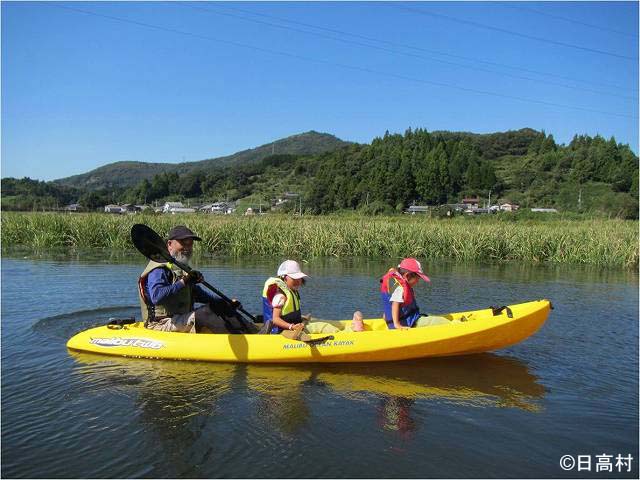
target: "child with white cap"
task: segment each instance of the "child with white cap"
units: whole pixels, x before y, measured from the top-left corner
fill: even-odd
[[[342,329],[330,321],[311,321],[309,316],[301,315],[299,287],[304,284],[308,275],[302,272],[299,263],[293,260],[286,260],[278,268],[277,277],[269,278],[265,283],[262,294],[263,306],[263,319],[265,325],[270,325],[269,333],[281,333],[291,339],[299,339],[302,333],[336,333]],[[363,331],[364,329],[361,312],[357,311],[354,315],[354,319],[350,328],[344,328],[349,331]]]
[[[299,289],[308,275],[303,272],[298,262],[291,260],[286,260],[279,266],[276,277],[269,278],[265,283],[262,294],[264,323],[271,321],[271,333],[280,333],[287,330],[300,333],[304,326],[300,306],[300,300]]]

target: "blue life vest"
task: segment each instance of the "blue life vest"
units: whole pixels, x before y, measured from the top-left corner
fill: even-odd
[[[392,307],[390,299],[397,286],[402,286],[403,290],[403,301],[400,307],[400,324],[408,327],[412,327],[420,316],[419,306],[416,301],[414,293],[411,287],[398,271],[394,269],[390,269],[382,278],[380,291],[381,295],[382,307],[384,313],[384,317],[389,329],[395,329],[392,314]]]

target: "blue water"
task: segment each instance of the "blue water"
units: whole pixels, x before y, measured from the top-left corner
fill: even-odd
[[[138,315],[135,281],[145,262],[138,256],[83,255],[50,257],[5,255],[2,260],[2,445],[2,477],[105,478],[125,477],[190,478],[220,477],[269,478],[601,477],[638,478],[638,275],[634,272],[551,266],[426,264],[432,284],[416,289],[423,311],[436,314],[549,297],[555,308],[543,328],[526,342],[494,353],[455,358],[367,365],[268,366],[156,361],[107,357],[69,352],[64,343],[74,333],[118,315]],[[313,260],[302,267],[312,276],[302,292],[303,311],[321,318],[348,318],[358,308],[367,316],[379,316],[376,278],[386,270],[390,260]],[[228,295],[241,299],[248,310],[258,312],[261,283],[274,273],[280,260],[200,258],[197,266],[210,282]],[[591,470],[562,470],[559,462],[564,455],[591,459]],[[612,473],[596,472],[597,455],[612,455]],[[616,464],[616,456],[633,457],[630,468]]]

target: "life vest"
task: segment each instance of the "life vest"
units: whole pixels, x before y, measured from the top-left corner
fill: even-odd
[[[172,263],[161,263],[150,261],[147,266],[138,279],[138,293],[141,309],[142,318],[145,324],[160,319],[173,316],[177,314],[188,313],[193,309],[193,294],[191,285],[187,285],[176,293],[163,299],[161,303],[154,305],[147,296],[147,291],[146,286],[149,273],[156,268],[163,268],[169,271],[171,275],[171,284],[177,282],[182,276],[184,272]]]
[[[286,299],[281,311],[281,318],[289,323],[300,323],[302,320],[300,305],[300,297],[298,292],[290,289],[285,282],[280,278],[274,277],[269,279],[265,282],[262,294],[263,312],[263,319],[265,323],[273,319],[273,308],[268,298],[268,291],[271,286],[275,284],[281,291],[285,295]],[[280,333],[282,329],[274,325],[273,326],[270,333]]]
[[[397,286],[402,286],[403,290],[403,301],[400,307],[400,324],[411,328],[420,316],[419,308],[415,298],[413,290],[402,276],[396,269],[392,268],[382,278],[380,292],[384,317],[389,329],[395,329],[393,321],[392,312],[391,297]]]

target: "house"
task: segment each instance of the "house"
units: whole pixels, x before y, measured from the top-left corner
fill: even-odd
[[[531,212],[546,213],[558,213],[558,210],[554,208],[531,208]]]
[[[186,207],[180,202],[166,202],[162,210],[163,213],[169,213],[173,214],[180,213],[195,213],[196,211],[194,208]]]
[[[184,205],[180,202],[166,202],[164,206],[163,207],[163,213],[170,213],[172,209],[179,208],[184,208]]]
[[[428,206],[414,205],[410,205],[406,211],[408,213],[414,215],[417,213],[428,213],[430,207]]]
[[[84,207],[77,203],[73,203],[75,204],[71,204],[65,207],[64,210],[70,212],[79,212],[84,210]]]
[[[290,199],[282,198],[277,198],[273,204],[272,206],[272,210],[278,209],[280,207],[284,204],[290,201],[288,200]]]
[[[507,202],[500,205],[499,208],[502,211],[513,212],[518,210],[519,209],[519,205],[510,203]]]
[[[212,204],[210,208],[210,212],[216,214],[226,214],[229,208],[228,204],[224,202],[217,202]]]
[[[233,202],[229,203],[225,202],[217,202],[213,203],[205,204],[197,208],[198,211],[206,213],[221,214],[231,214],[235,209],[233,205]]]
[[[479,204],[479,198],[475,197],[476,198],[463,198],[461,203],[464,205],[466,211],[467,210],[474,209],[478,208]]]
[[[200,206],[194,207],[195,208],[200,212],[208,213],[210,212],[213,205],[213,204],[209,203],[211,204],[204,204]]]
[[[470,215],[478,215],[483,214],[496,213],[496,211],[489,208],[473,208],[465,211],[465,214]]]
[[[181,207],[183,208],[178,207],[174,207],[169,210],[169,213],[173,214],[182,213],[195,213],[196,209],[188,207]]]
[[[454,203],[452,204],[446,204],[446,206],[453,210],[451,211],[458,212],[464,212],[462,211],[466,210],[466,205],[461,203]]]
[[[163,213],[169,213],[173,214],[180,213],[195,213],[196,210],[194,208],[186,207],[180,202],[166,202],[162,210]]]
[[[126,208],[123,207],[118,205],[112,204],[104,206],[104,213],[122,214],[126,213]]]
[[[131,204],[125,204],[121,207],[126,211],[123,213],[136,213],[139,211],[141,211],[141,208],[135,205]]]

